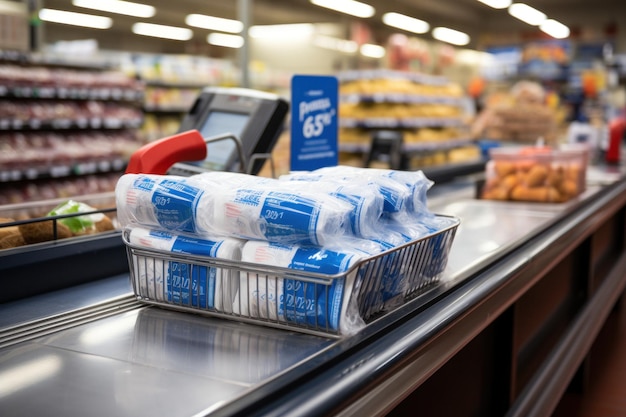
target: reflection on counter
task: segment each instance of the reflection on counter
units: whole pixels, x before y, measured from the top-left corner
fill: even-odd
[[[234,323],[167,311],[161,309],[149,308],[139,311],[135,327],[131,354],[133,361],[149,364],[158,364],[162,367],[183,372],[197,373],[235,383],[254,384],[270,378],[330,345],[330,339],[303,335],[251,325]]]

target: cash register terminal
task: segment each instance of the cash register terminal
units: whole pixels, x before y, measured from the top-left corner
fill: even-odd
[[[174,164],[168,173],[188,175],[206,171],[246,171],[251,174],[257,174],[264,164],[263,160],[250,160],[254,154],[267,154],[272,150],[282,130],[289,107],[287,102],[276,95],[255,90],[239,88],[220,88],[210,87],[203,90],[182,122],[179,131],[198,130],[203,138],[207,139],[225,136],[223,140],[207,141],[207,150],[205,159],[194,161],[184,161]],[[231,136],[238,138],[245,161],[240,161],[236,142]],[[242,168],[241,164],[250,161],[250,166]]]
[[[126,173],[150,173],[188,176],[207,171],[238,171],[256,175],[262,169],[265,160],[254,156],[270,154],[283,128],[285,118],[289,109],[289,104],[277,95],[250,89],[235,88],[208,87],[203,89],[189,111],[184,117],[177,134],[146,145],[132,155]]]

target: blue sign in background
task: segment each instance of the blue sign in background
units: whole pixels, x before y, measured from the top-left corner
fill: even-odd
[[[338,116],[338,81],[336,77],[328,76],[297,75],[292,78],[291,87],[291,162],[290,167],[292,171],[307,170],[312,170],[323,167],[338,165],[338,148],[337,144],[338,128],[337,120]]]

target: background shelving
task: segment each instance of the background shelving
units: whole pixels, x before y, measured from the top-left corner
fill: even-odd
[[[0,61],[0,187],[3,204],[69,196],[73,191],[79,194],[111,191],[115,185],[115,179],[123,172],[129,156],[142,144],[137,133],[143,122],[143,111],[144,83],[104,66],[74,66],[57,62],[48,65],[38,61],[29,61],[27,55],[19,58]]]
[[[398,147],[409,168],[413,165],[427,165],[434,163],[457,162],[459,158],[476,158],[480,154],[470,138],[465,106],[466,99],[460,86],[450,82],[445,77],[433,76],[411,72],[384,70],[366,70],[364,71],[350,71],[339,75],[340,89],[339,150],[345,154],[359,153],[366,154],[371,150],[373,139],[379,132],[389,130],[396,132],[401,138],[402,146]]]

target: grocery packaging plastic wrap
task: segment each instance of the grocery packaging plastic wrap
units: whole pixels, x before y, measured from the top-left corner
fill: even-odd
[[[152,262],[134,264],[136,275],[139,279],[139,294],[157,301],[162,301],[202,308],[215,308],[222,311],[229,311],[239,282],[235,272],[229,269],[209,267],[190,263],[156,259]],[[138,247],[181,254],[201,255],[216,258],[232,260],[240,260],[244,241],[230,238],[201,239],[160,230],[137,227],[128,227],[126,231],[130,243]]]
[[[286,183],[283,187],[294,189],[303,188],[302,182],[311,182],[303,186],[309,186],[319,192],[326,193],[350,204],[352,207],[349,217],[351,235],[364,238],[378,236],[381,232],[378,222],[383,213],[385,201],[382,195],[376,186],[359,181],[335,180],[311,174],[282,175],[279,179]]]
[[[384,213],[393,215],[397,213],[424,214],[428,213],[426,202],[426,193],[433,183],[420,171],[403,171],[352,167],[347,165],[322,168],[309,172],[297,172],[281,177],[283,179],[301,181],[312,181],[316,179],[320,181],[348,181],[353,184],[367,184],[375,186],[384,199]]]
[[[252,273],[241,274],[240,292],[233,305],[233,312],[248,317],[276,320],[347,333],[362,327],[364,323],[355,307],[349,301],[355,281],[354,273],[321,283],[262,274],[258,276]],[[360,258],[354,251],[339,252],[312,246],[286,245],[260,241],[249,241],[244,246],[242,253],[242,261],[328,275],[340,274],[349,270]]]
[[[185,177],[133,174],[126,174],[120,178],[116,188],[118,215],[122,225],[136,224],[201,235],[216,235],[290,243],[301,243],[319,245],[349,233],[349,216],[352,208],[348,203],[326,194],[275,188],[276,183],[264,184],[253,181],[243,184],[239,181],[210,181],[207,176],[199,177]]]

